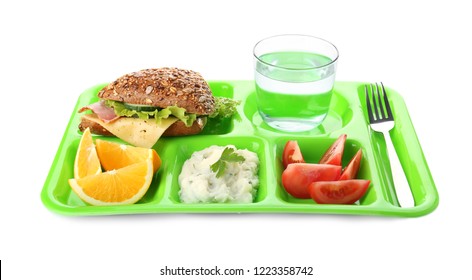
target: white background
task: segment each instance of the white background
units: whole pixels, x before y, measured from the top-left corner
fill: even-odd
[[[472,45],[470,41],[471,10],[459,1],[415,1],[386,3],[379,1],[253,1],[249,4],[241,1],[115,1],[108,3],[96,1],[45,1],[2,1],[0,8],[0,90],[1,97],[0,256],[2,262],[2,278],[9,279],[163,279],[157,272],[165,266],[251,268],[255,266],[314,266],[315,276],[297,279],[470,279],[471,224],[470,211],[471,186],[465,175],[470,173],[471,145],[466,133],[470,128],[470,120]],[[153,215],[98,217],[64,217],[48,211],[40,201],[40,193],[65,128],[79,94],[88,87],[112,80],[125,73],[149,67],[175,66],[196,70],[209,80],[252,79],[252,47],[260,38],[283,33],[311,34],[332,41],[340,50],[337,81],[382,81],[403,95],[440,195],[440,206],[430,215],[412,219],[356,216],[235,214],[225,215]],[[245,276],[232,279],[255,279],[268,277]],[[192,279],[187,277],[166,279]]]

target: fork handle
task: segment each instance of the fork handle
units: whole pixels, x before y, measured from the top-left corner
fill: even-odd
[[[384,135],[387,147],[388,154],[394,183],[396,195],[401,208],[415,207],[415,203],[413,197],[409,184],[407,180],[405,172],[404,172],[394,146],[389,132],[385,132]]]

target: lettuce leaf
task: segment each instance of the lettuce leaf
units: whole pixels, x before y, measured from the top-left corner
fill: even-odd
[[[139,111],[128,109],[122,102],[110,100],[105,100],[105,105],[114,108],[115,113],[119,116],[132,117],[137,117],[141,119],[155,119],[156,123],[158,123],[163,119],[167,118],[172,115],[182,121],[188,127],[192,126],[193,122],[196,120],[197,116],[196,114],[188,114],[185,109],[175,106],[170,106],[166,108],[157,108],[153,111]]]
[[[127,108],[122,102],[110,100],[105,100],[105,105],[114,109],[116,115],[127,117],[136,117],[142,119],[155,119],[156,123],[158,123],[163,119],[167,118],[172,115],[182,121],[188,127],[192,126],[197,117],[196,114],[187,113],[185,109],[177,106],[171,106],[164,108],[155,108],[155,110],[149,111],[139,111]],[[236,106],[242,102],[233,99],[222,97],[215,97],[215,111],[208,117],[213,118],[226,118],[230,117],[237,112]]]
[[[213,118],[226,118],[230,117],[236,113],[237,111],[236,107],[242,102],[238,100],[234,100],[230,98],[222,97],[215,97],[215,111],[208,117]]]

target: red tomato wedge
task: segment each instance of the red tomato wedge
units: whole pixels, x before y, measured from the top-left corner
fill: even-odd
[[[287,164],[296,163],[305,163],[305,161],[302,154],[297,141],[293,140],[289,140],[286,144],[283,151],[283,155],[282,159],[284,168],[285,168],[289,165]]]
[[[341,134],[338,138],[330,147],[325,153],[322,157],[319,163],[322,164],[327,164],[338,165],[340,166],[342,162],[342,159],[345,143],[347,136],[346,134]]]
[[[362,152],[363,151],[359,150],[344,169],[339,180],[343,180],[356,179],[357,174],[359,169],[362,157]]]
[[[353,180],[336,181],[324,182],[314,182],[309,185],[309,191],[312,198],[315,201],[319,204],[352,204],[360,199],[366,192],[370,184],[370,180],[363,180],[355,179]]]
[[[308,187],[311,183],[319,181],[333,181],[338,179],[341,173],[341,166],[325,164],[296,163],[295,163],[289,164],[282,174],[282,183],[286,191],[293,196],[297,198],[311,198]]]

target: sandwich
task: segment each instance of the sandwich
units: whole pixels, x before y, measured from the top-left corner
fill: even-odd
[[[79,128],[83,132],[87,127],[95,134],[109,136],[115,136],[131,144],[142,147],[151,148],[161,136],[181,136],[198,134],[202,131],[209,117],[214,118],[229,117],[235,113],[239,102],[226,98],[213,96],[208,84],[199,73],[191,70],[165,67],[164,68],[146,69],[124,75],[106,86],[98,92],[98,102],[80,108],[79,113],[92,111],[81,116]]]

